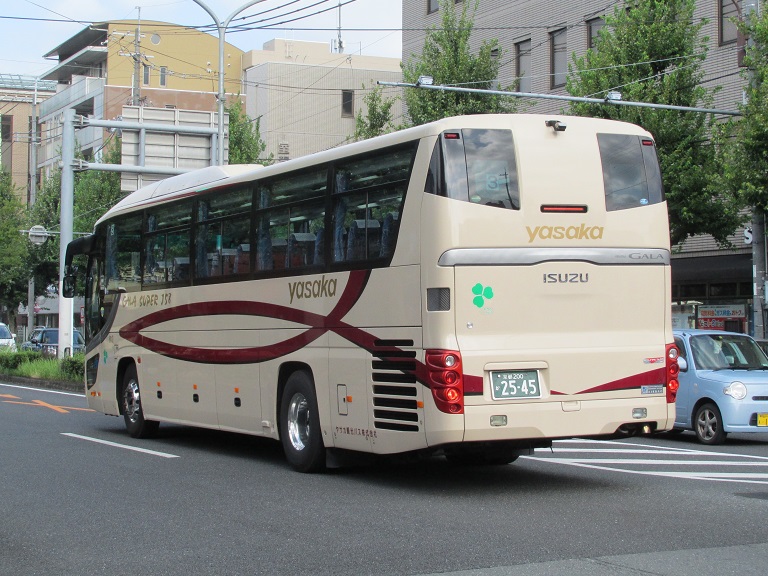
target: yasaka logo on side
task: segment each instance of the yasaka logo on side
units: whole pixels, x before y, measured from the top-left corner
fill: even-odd
[[[529,243],[531,243],[537,238],[543,240],[559,240],[563,239],[572,240],[597,240],[602,239],[604,227],[598,226],[589,226],[582,224],[579,226],[537,226],[533,228],[526,226],[529,237]]]

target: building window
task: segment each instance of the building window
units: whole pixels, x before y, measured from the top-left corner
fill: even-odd
[[[550,33],[550,66],[551,82],[550,87],[554,89],[565,85],[566,81],[567,65],[567,55],[566,51],[567,39],[567,30],[564,28]]]
[[[439,7],[439,0],[427,0],[427,13],[430,14],[435,12],[438,11]],[[454,0],[454,3],[457,4],[461,2],[463,0]]]
[[[0,165],[4,171],[11,173],[13,169],[12,163],[13,157],[13,115],[4,114],[0,116],[0,139],[1,143],[0,150]]]
[[[164,67],[160,67],[159,78],[159,83],[161,87],[166,87],[167,85],[167,67],[162,66]]]
[[[741,0],[719,0],[720,4],[719,11],[719,21],[720,43],[722,45],[737,41],[737,25],[731,20],[740,16],[741,10]]]
[[[519,82],[518,87],[518,92],[531,92],[531,73],[530,69],[531,57],[531,40],[526,40],[515,44],[516,74]]]
[[[342,117],[354,117],[354,90],[342,90]]]
[[[148,65],[143,65],[143,84],[145,85],[149,85],[150,81],[150,66]]]
[[[604,20],[601,18],[596,18],[587,21],[588,47],[591,49],[595,49],[599,31],[604,25]]]

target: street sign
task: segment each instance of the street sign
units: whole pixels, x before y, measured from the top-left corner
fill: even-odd
[[[39,225],[35,225],[30,228],[28,232],[29,241],[36,245],[42,245],[47,239],[49,235],[47,231],[43,226]]]

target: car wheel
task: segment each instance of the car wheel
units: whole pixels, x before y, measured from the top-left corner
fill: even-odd
[[[137,373],[135,365],[131,365],[126,371],[123,379],[123,383],[121,391],[121,403],[125,424],[129,435],[134,438],[148,438],[155,435],[159,427],[159,423],[145,419],[141,402],[141,395]]]
[[[722,418],[721,414],[717,406],[713,403],[706,403],[699,407],[696,412],[694,420],[694,431],[699,442],[703,444],[712,445],[723,444],[727,433],[723,430]]]
[[[324,469],[326,456],[320,428],[318,407],[312,378],[306,371],[297,371],[289,376],[282,396],[280,412],[280,438],[287,460],[294,469],[301,472],[315,472]]]

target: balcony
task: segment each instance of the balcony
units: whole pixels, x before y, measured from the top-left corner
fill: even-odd
[[[40,122],[47,122],[66,108],[75,108],[80,113],[90,114],[101,117],[105,79],[103,78],[80,76],[72,76],[72,85],[41,103],[40,108]],[[77,109],[88,102],[88,104],[83,111]]]

